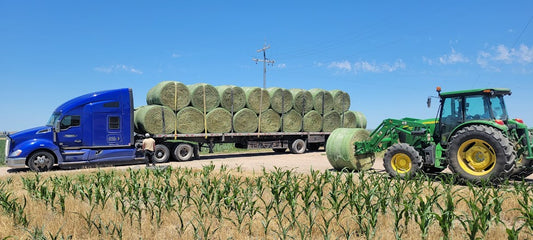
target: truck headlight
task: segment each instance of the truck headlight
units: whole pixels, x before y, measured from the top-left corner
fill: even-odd
[[[10,156],[13,157],[18,157],[22,152],[22,150],[18,149],[20,150],[17,150],[13,152],[12,152]]]

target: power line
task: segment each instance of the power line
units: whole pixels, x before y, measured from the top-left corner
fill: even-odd
[[[258,53],[263,52],[263,59],[261,59],[253,58],[252,60],[256,62],[256,65],[259,62],[263,62],[263,88],[266,88],[266,68],[267,64],[269,64],[273,65],[275,62],[275,60],[271,60],[267,58],[266,57],[266,50],[270,48],[270,45],[267,46],[265,42],[264,48],[257,50]]]

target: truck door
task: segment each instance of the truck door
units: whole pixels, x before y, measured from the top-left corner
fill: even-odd
[[[81,119],[80,115],[65,115],[62,119],[60,123],[60,130],[57,134],[57,138],[59,145],[63,148],[76,148],[84,145],[82,140],[83,138],[82,132],[83,134],[81,123]]]

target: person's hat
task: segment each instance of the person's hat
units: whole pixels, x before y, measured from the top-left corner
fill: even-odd
[[[146,132],[145,137],[150,137],[150,135],[151,134],[147,133]]]

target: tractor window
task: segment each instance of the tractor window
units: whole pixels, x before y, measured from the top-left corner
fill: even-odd
[[[466,120],[491,119],[489,103],[485,100],[488,100],[482,95],[478,95],[480,96],[467,96],[465,99],[465,116]]]
[[[440,127],[437,130],[437,135],[440,135],[440,137],[442,144],[446,144],[448,136],[454,128],[463,122],[463,108],[462,101],[463,103],[462,97],[454,97],[452,98],[446,98],[442,104],[441,115],[439,123]]]
[[[503,100],[503,96],[493,96],[490,98],[490,102],[493,113],[494,114],[494,118],[500,120],[504,120],[504,121],[508,119],[507,113],[505,107],[504,101]]]

